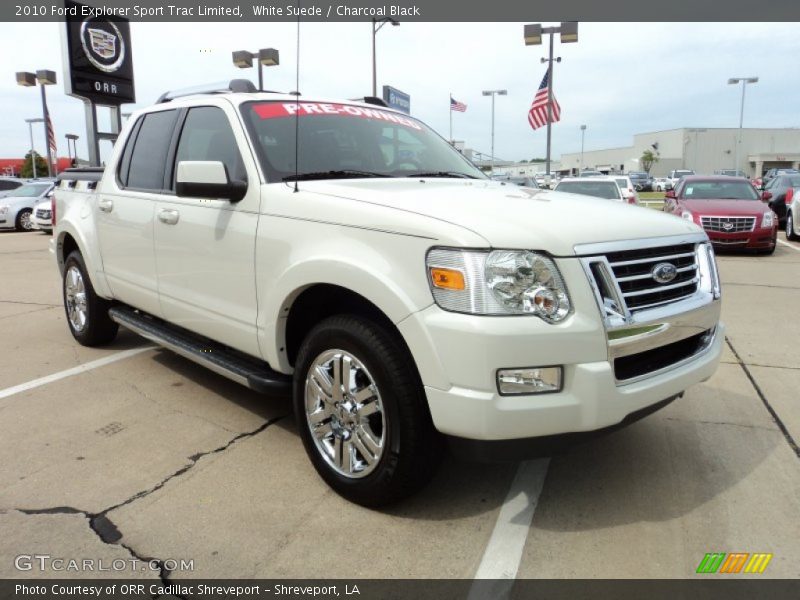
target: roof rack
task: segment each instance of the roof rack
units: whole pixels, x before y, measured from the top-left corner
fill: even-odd
[[[156,104],[165,103],[178,98],[188,96],[202,94],[229,93],[255,93],[259,91],[251,81],[246,79],[234,79],[226,83],[218,83],[195,86],[178,90],[167,91],[158,98]]]

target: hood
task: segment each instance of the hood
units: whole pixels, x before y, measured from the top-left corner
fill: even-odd
[[[684,199],[679,201],[683,208],[699,215],[718,216],[760,216],[765,212],[770,210],[768,205],[764,202],[760,200],[727,200],[719,199],[715,200],[699,199]]]
[[[486,180],[434,179],[409,178],[403,179],[335,180],[302,182],[301,187],[304,191],[403,210],[461,226],[483,237],[491,247],[542,250],[558,256],[574,255],[574,245],[582,244],[701,233],[702,229],[686,220],[647,208],[596,198],[546,190],[539,190]],[[436,236],[435,223],[430,231]]]

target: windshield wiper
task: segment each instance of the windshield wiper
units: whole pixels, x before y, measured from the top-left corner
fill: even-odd
[[[433,171],[431,172],[425,172],[413,173],[406,176],[409,177],[441,177],[439,178],[451,177],[460,178],[477,179],[477,177],[460,172],[456,171]]]
[[[343,170],[334,170],[314,172],[304,173],[300,173],[296,175],[291,175],[283,177],[282,181],[296,181],[311,180],[332,179],[378,177],[389,177],[389,175],[376,172],[348,169]]]

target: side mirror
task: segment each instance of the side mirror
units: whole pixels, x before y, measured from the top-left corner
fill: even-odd
[[[763,191],[761,195],[761,197],[762,201],[767,202],[773,197],[772,193],[768,191]]]
[[[665,193],[665,198],[670,199],[675,199],[676,197],[675,192],[672,188],[668,188],[666,192]]]
[[[177,166],[176,179],[176,195],[184,197],[227,199],[233,202],[237,202],[243,198],[247,191],[247,183],[239,180],[230,180],[225,165],[220,161],[180,161]]]

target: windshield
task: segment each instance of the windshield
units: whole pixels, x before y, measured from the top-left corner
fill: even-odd
[[[612,199],[616,200],[620,199],[620,194],[618,186],[612,181],[594,181],[589,180],[583,181],[560,182],[556,187],[556,191],[566,192],[596,197],[606,199]]]
[[[694,171],[688,170],[679,170],[674,172],[674,176],[675,178],[679,178],[690,175],[695,175]]]
[[[718,181],[701,181],[688,183],[682,193],[682,197],[688,199],[714,199],[737,200],[759,200],[758,195],[751,184],[747,182],[737,181],[726,182]]]
[[[21,186],[9,193],[7,197],[37,197],[50,187],[50,184],[46,183],[42,184],[29,184]]]
[[[645,173],[637,173],[633,172],[628,174],[628,176],[632,179],[647,179],[648,175]]]
[[[451,177],[485,179],[485,175],[443,139],[416,119],[390,111],[343,104],[308,102],[295,103],[271,102],[251,102],[242,105],[241,109],[257,147],[259,157],[270,182],[310,179],[333,179],[367,177]],[[295,141],[296,127],[299,144],[296,163]]]

